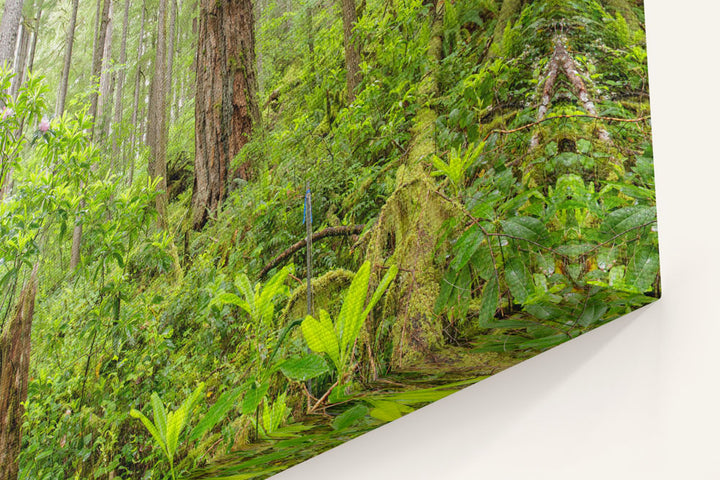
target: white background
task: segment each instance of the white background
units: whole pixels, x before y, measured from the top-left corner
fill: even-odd
[[[720,7],[712,0],[646,0],[648,45],[658,201],[663,298],[651,306],[620,319],[308,461],[275,477],[279,480],[356,479],[614,479],[720,479],[720,250],[719,231],[720,135]]]

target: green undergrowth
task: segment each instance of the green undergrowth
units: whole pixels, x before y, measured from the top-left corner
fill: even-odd
[[[341,21],[336,11],[308,1],[285,12],[273,1],[262,14],[257,38],[264,66],[259,75],[261,103],[265,123],[234,161],[254,165],[253,178],[231,183],[227,199],[202,232],[189,231],[193,126],[191,106],[184,105],[171,129],[172,179],[167,231],[157,231],[153,190],[140,159],[132,187],[112,168],[99,168],[108,152],[89,146],[83,116],[53,120],[51,131],[22,146],[24,163],[16,159],[18,194],[0,207],[1,246],[2,292],[21,282],[36,261],[42,271],[33,330],[33,353],[21,467],[21,479],[108,478],[161,479],[171,462],[178,477],[264,478],[655,300],[660,294],[653,168],[645,51],[642,12],[588,0],[513,2],[509,11],[493,0],[444,1],[435,13],[421,0],[390,2],[367,0],[355,30],[362,49],[362,81],[351,106],[346,101]],[[596,107],[597,118],[561,118],[586,114],[562,74],[545,119],[537,125],[540,94],[558,30]],[[306,235],[304,199],[308,182],[312,193],[312,229],[363,225],[362,234],[325,238],[313,243],[313,317],[306,317],[306,249],[300,249],[260,279],[262,268]],[[205,388],[188,415],[186,435],[180,434],[172,454],[130,412],[135,409],[157,424],[152,404],[176,412],[202,383]],[[80,267],[68,272],[70,241],[76,216],[83,219],[85,236]],[[189,432],[222,399],[235,399],[214,425],[195,439]],[[27,98],[14,109],[35,120],[46,106]],[[347,299],[378,304],[367,312],[346,310]],[[326,342],[313,341],[310,326],[334,336]],[[3,300],[0,313],[8,314],[10,302]]]

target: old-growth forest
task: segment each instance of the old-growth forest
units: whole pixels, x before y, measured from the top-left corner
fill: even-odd
[[[93,0],[4,0],[0,10],[0,479],[97,479],[264,478],[658,299],[660,290],[643,0]]]

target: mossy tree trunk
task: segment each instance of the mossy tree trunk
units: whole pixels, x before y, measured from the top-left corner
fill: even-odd
[[[396,315],[391,335],[393,344],[391,367],[398,370],[429,361],[444,344],[441,324],[433,313],[443,273],[442,268],[435,259],[444,257],[437,249],[442,224],[453,214],[447,204],[441,201],[435,192],[435,185],[424,166],[435,152],[435,122],[437,118],[433,103],[439,92],[436,74],[442,54],[442,8],[433,8],[429,19],[432,33],[428,53],[433,72],[424,78],[419,88],[420,95],[426,100],[419,102],[426,106],[419,111],[414,121],[411,144],[406,162],[397,170],[395,190],[383,207],[369,242],[367,256],[375,268],[395,264],[401,272],[388,292],[384,310],[384,316]]]
[[[22,419],[24,412],[23,402],[27,401],[29,369],[31,345],[31,331],[35,300],[37,269],[37,265],[20,296],[15,313],[0,336],[0,480],[16,480],[18,476],[18,467],[17,458],[20,452]]]

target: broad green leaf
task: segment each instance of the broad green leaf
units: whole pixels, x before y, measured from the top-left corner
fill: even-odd
[[[364,417],[369,414],[369,409],[365,405],[359,404],[345,411],[334,419],[332,423],[332,428],[337,431],[345,429],[351,426]]]
[[[557,334],[553,335],[536,339],[525,341],[519,344],[520,348],[531,348],[535,349],[544,350],[558,345],[570,339],[572,337],[565,334]]]
[[[620,285],[624,283],[625,273],[625,266],[620,265],[612,268],[609,273],[609,284],[612,288]]]
[[[234,305],[240,307],[249,314],[252,315],[252,311],[249,305],[246,301],[234,294],[229,292],[223,292],[215,297],[215,302]]]
[[[532,217],[515,217],[501,222],[504,232],[509,235],[522,239],[534,241],[538,241],[547,237],[548,232],[543,222],[536,218]]]
[[[328,313],[324,310],[320,308],[318,320],[308,314],[302,323],[301,328],[305,339],[310,349],[319,353],[327,353],[337,368],[340,369],[340,348],[338,342],[338,336],[335,328],[333,325]]]
[[[180,431],[185,425],[179,425],[181,415],[177,415],[179,411],[168,412],[167,422],[168,420],[167,437],[167,449],[169,458],[173,458],[176,450]]]
[[[157,393],[153,392],[151,396],[151,403],[153,410],[153,419],[159,433],[165,444],[167,441],[167,413],[165,408],[162,402]]]
[[[568,318],[569,313],[563,309],[547,301],[542,301],[534,304],[524,306],[525,311],[534,317],[540,320],[555,320],[563,318]]]
[[[398,268],[396,265],[392,265],[385,274],[378,285],[373,294],[370,301],[362,313],[361,320],[355,327],[351,334],[353,336],[352,341],[353,343],[358,334],[360,327],[387,289],[392,281],[394,280],[398,272]]]
[[[237,276],[235,280],[235,284],[238,289],[243,295],[245,299],[247,306],[245,309],[253,318],[257,320],[258,314],[256,310],[255,299],[255,295],[251,284],[249,279],[246,274],[242,273]]]
[[[596,245],[590,244],[565,244],[567,245],[562,245],[554,249],[557,253],[571,257],[577,257],[587,253],[591,251],[596,248]]]
[[[609,236],[619,235],[633,229],[652,222],[656,219],[656,211],[655,207],[649,206],[643,206],[637,205],[618,209],[608,214],[603,225],[602,230]]]
[[[536,288],[536,292],[540,293],[549,291],[548,290],[547,277],[542,274],[533,274],[533,278]]]
[[[479,312],[479,323],[481,327],[493,321],[499,303],[497,278],[493,276],[485,284],[482,291],[482,300]]]
[[[265,381],[258,386],[253,381],[253,384],[247,392],[242,405],[242,413],[246,415],[253,413],[260,404],[265,396],[269,388],[269,382]]]
[[[273,298],[281,292],[283,288],[283,285],[291,270],[291,267],[287,266],[277,272],[263,287],[256,305],[260,319],[267,325],[272,319],[274,309]]]
[[[594,324],[603,318],[609,307],[605,303],[594,301],[589,301],[585,306],[582,313],[578,319],[578,324],[583,327],[587,327]]]
[[[447,306],[454,305],[453,293],[457,284],[458,272],[448,269],[441,281],[439,294],[435,306],[434,312],[438,314]]]
[[[286,401],[286,393],[284,392],[276,399],[272,406],[271,411],[272,417],[271,419],[272,431],[275,431],[282,423],[285,419],[287,410]]]
[[[481,278],[487,281],[493,276],[495,275],[495,271],[493,262],[493,258],[487,243],[477,250],[471,260],[472,264],[476,269]]]
[[[320,322],[313,317],[309,315],[302,321],[301,328],[303,335],[310,349],[319,353],[326,353],[326,343],[324,339],[325,334],[324,329]]]
[[[198,387],[188,396],[177,410],[169,414],[167,419],[168,425],[167,440],[168,450],[171,456],[175,453],[180,435],[187,424],[191,413],[202,398],[204,387],[204,383],[200,383]]]
[[[466,265],[472,256],[476,253],[485,237],[480,228],[476,225],[472,225],[457,240],[453,249],[455,253],[455,257],[449,266],[454,270],[459,271]]]
[[[318,377],[328,371],[328,366],[324,359],[320,356],[311,354],[298,358],[291,358],[284,361],[279,367],[283,374],[290,380],[302,382]]]
[[[322,329],[320,333],[322,341],[325,347],[325,351],[331,359],[339,368],[340,364],[340,345],[338,340],[340,336],[327,311],[320,309],[319,315],[320,319],[319,323]]]
[[[352,332],[357,328],[359,331],[359,326],[354,325],[360,320],[360,316],[364,306],[367,295],[370,271],[370,262],[364,262],[354,277],[352,282],[345,296],[336,327],[342,350],[345,351],[350,343],[354,342],[354,338],[351,338]]]
[[[199,438],[216,425],[227,413],[235,405],[243,390],[240,388],[227,391],[221,395],[212,407],[208,411],[199,423],[193,428],[188,437],[188,441],[190,442]]]
[[[529,275],[525,266],[519,258],[512,258],[507,263],[505,267],[505,278],[513,296],[520,304],[524,303],[528,296],[532,294],[534,288],[532,280]]]
[[[167,446],[164,440],[160,435],[157,429],[153,424],[146,416],[136,409],[132,409],[130,413],[131,417],[140,419],[141,421],[163,451],[165,455],[169,457]]]
[[[646,292],[651,290],[659,269],[659,257],[657,252],[652,249],[646,248],[642,248],[637,251],[628,268],[626,276],[626,281],[637,288],[639,291]]]
[[[388,422],[393,421],[401,417],[405,414],[415,410],[412,408],[397,402],[382,400],[370,400],[374,407],[370,412],[371,416],[380,420]]]

